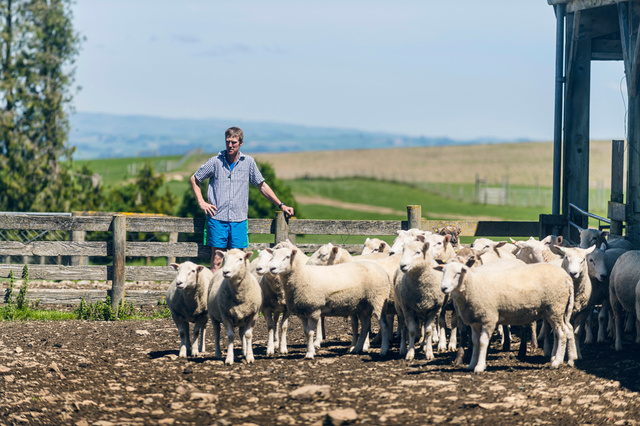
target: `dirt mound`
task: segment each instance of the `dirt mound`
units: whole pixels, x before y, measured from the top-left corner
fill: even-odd
[[[583,360],[574,368],[551,370],[538,349],[523,363],[515,358],[517,344],[508,352],[500,352],[493,344],[488,359],[488,371],[479,376],[452,365],[454,353],[436,354],[436,360],[427,362],[421,352],[411,364],[399,359],[396,345],[388,358],[380,359],[376,347],[367,355],[347,355],[350,324],[342,318],[328,318],[327,325],[329,340],[313,361],[303,360],[305,349],[300,321],[294,317],[290,322],[290,352],[287,356],[265,357],[266,329],[264,319],[260,318],[254,334],[256,362],[250,366],[240,362],[228,367],[211,354],[188,360],[178,358],[179,335],[171,319],[140,322],[89,322],[85,321],[2,323],[0,337],[0,424],[73,424],[77,425],[146,424],[343,424],[347,423],[392,424],[456,423],[463,424],[583,424],[588,423],[637,424],[640,417],[640,358],[630,335],[623,352],[615,353],[608,344],[585,346]],[[209,352],[213,350],[211,330],[207,340]],[[237,362],[241,352],[236,344]]]

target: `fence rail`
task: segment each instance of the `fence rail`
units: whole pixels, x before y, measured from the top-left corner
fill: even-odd
[[[167,264],[175,258],[204,259],[207,264],[211,254],[210,248],[195,242],[178,242],[178,234],[183,233],[202,235],[205,219],[180,218],[161,216],[118,214],[94,216],[75,213],[71,216],[65,215],[48,215],[44,216],[7,214],[0,214],[0,230],[45,230],[68,231],[72,241],[36,241],[25,243],[13,241],[0,241],[0,256],[21,256],[27,259],[33,256],[70,256],[72,265],[54,265],[28,264],[29,279],[58,280],[97,280],[112,281],[112,289],[108,292],[115,307],[124,296],[124,281],[172,281],[176,272],[170,266],[126,266],[125,257],[167,257]],[[248,219],[249,234],[273,234],[273,243],[250,243],[250,250],[263,249],[286,239],[294,241],[297,235],[375,236],[394,235],[401,229],[418,228],[435,232],[448,224],[461,227],[462,236],[490,237],[495,236],[527,237],[540,234],[539,222],[457,221],[432,221],[421,218],[421,205],[407,206],[407,220],[370,221],[366,220],[319,220],[290,218],[287,222],[282,212],[277,212],[275,219]],[[133,242],[125,240],[128,232],[170,233],[170,242]],[[113,257],[112,265],[83,265],[78,259],[86,256],[97,257]],[[12,270],[15,277],[20,275],[24,264],[0,264],[0,278],[7,278]],[[97,231],[111,233],[107,241],[84,241],[86,231]],[[309,254],[314,251],[322,244],[299,244],[300,249]],[[340,245],[353,253],[359,252],[363,246],[356,244]],[[74,299],[61,294],[61,300],[80,300],[80,295]],[[154,298],[158,292],[151,292]]]

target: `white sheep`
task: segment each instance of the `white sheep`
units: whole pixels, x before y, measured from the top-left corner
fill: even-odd
[[[568,274],[572,279],[574,286],[574,301],[572,319],[573,330],[580,333],[580,338],[574,340],[575,342],[578,359],[582,359],[580,339],[583,335],[584,323],[591,307],[589,303],[591,299],[592,291],[592,285],[588,270],[588,255],[594,251],[595,246],[586,249],[578,248],[573,248],[557,246],[556,248],[561,251],[564,255],[561,266]]]
[[[387,242],[377,238],[366,238],[361,254],[364,255],[375,253],[389,253],[391,246]]]
[[[287,344],[287,336],[289,312],[286,306],[286,302],[284,293],[284,289],[278,277],[271,274],[269,270],[268,264],[273,257],[272,250],[268,249],[260,251],[255,264],[255,269],[262,292],[262,311],[267,323],[268,335],[268,339],[266,353],[269,356],[275,354],[275,346],[279,346],[279,351],[282,355],[288,353]]]
[[[579,229],[580,239],[579,248],[587,248],[596,245],[596,247],[601,247],[601,245],[605,243],[606,249],[613,248],[620,248],[628,250],[634,250],[635,248],[631,242],[621,237],[616,238],[612,238],[608,231],[602,231],[598,229],[589,228],[587,229]]]
[[[396,310],[399,317],[399,325],[403,319],[408,335],[408,352],[406,344],[405,328],[401,327],[400,350],[400,356],[404,355],[407,360],[414,359],[416,338],[422,326],[426,327],[426,335],[423,341],[423,347],[427,361],[434,358],[432,346],[432,323],[439,317],[446,299],[440,288],[440,284],[442,280],[442,273],[434,269],[437,264],[429,252],[430,246],[429,242],[416,241],[405,244],[399,266],[403,273],[401,282],[395,289]],[[446,339],[442,337],[439,341],[438,351],[446,350]]]
[[[348,316],[357,315],[361,323],[362,329],[357,341],[353,342],[352,352],[362,352],[371,324],[371,315],[376,315],[380,323],[383,340],[380,354],[384,356],[388,351],[388,341],[386,321],[383,315],[390,288],[389,276],[380,266],[373,262],[354,262],[325,266],[307,265],[305,254],[295,248],[282,247],[273,251],[273,258],[269,264],[271,273],[279,276],[284,286],[287,308],[302,319],[307,337],[307,350],[305,358],[313,359],[315,354],[314,339],[315,328],[321,316]]]
[[[310,265],[316,265],[323,266],[344,263],[352,261],[352,256],[347,250],[341,247],[333,245],[332,243],[327,243],[318,248],[309,258],[307,262]]]
[[[518,247],[505,241],[494,241],[487,238],[477,238],[471,245],[470,247],[476,250],[483,251],[486,253],[483,259],[485,263],[492,260],[508,258],[515,258],[515,253],[518,249]]]
[[[611,272],[609,289],[610,293],[610,302],[615,321],[615,351],[622,351],[623,328],[624,316],[623,309],[629,315],[636,316],[636,288],[640,279],[640,251],[635,250],[626,252],[618,258]],[[636,317],[636,343],[640,343],[640,317]]]
[[[416,228],[412,228],[408,230],[397,230],[397,236],[391,246],[389,253],[391,255],[402,253],[402,251],[404,244],[411,241],[415,241],[417,236],[421,235],[424,236],[432,234],[430,231],[426,231]]]
[[[224,255],[223,264],[220,269],[223,279],[217,288],[212,287],[207,303],[210,317],[213,325],[215,346],[216,351],[215,356],[220,358],[220,323],[224,324],[227,333],[228,345],[225,363],[231,365],[234,361],[234,328],[238,326],[243,343],[243,351],[247,363],[254,363],[252,344],[252,332],[254,324],[260,310],[262,299],[261,289],[256,278],[250,271],[249,260],[254,253],[236,249],[231,249],[225,252],[217,251],[218,255]]]
[[[512,240],[512,242],[518,249],[515,254],[516,258],[521,260],[528,264],[537,263],[549,262],[560,259],[562,256],[556,253],[552,247],[547,244],[545,240],[537,241],[532,236],[529,240],[523,241],[518,241]]]
[[[556,369],[563,362],[568,340],[573,339],[573,333],[570,318],[573,307],[573,282],[563,269],[549,264],[534,264],[494,271],[473,270],[469,265],[453,262],[443,266],[443,277],[440,289],[446,294],[451,294],[458,313],[464,322],[472,328],[473,348],[471,362],[468,368],[479,374],[486,369],[486,356],[490,337],[497,324],[525,325],[542,318],[549,322],[554,332],[555,342],[551,366]],[[569,350],[568,364],[573,365],[576,355]]]
[[[208,319],[207,312],[207,299],[213,274],[209,268],[188,261],[181,264],[171,263],[170,265],[177,271],[177,275],[167,290],[165,298],[173,320],[178,329],[180,337],[180,344],[179,357],[195,356],[199,354],[205,353],[205,332]],[[189,323],[194,323],[193,332],[193,347],[190,342]]]

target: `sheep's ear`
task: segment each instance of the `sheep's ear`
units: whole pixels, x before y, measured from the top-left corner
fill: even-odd
[[[429,242],[425,242],[423,246],[423,250],[422,248],[423,253],[426,253],[430,247],[430,243]]]
[[[606,243],[603,242],[601,245],[600,250],[605,251],[606,251],[607,247]]]
[[[563,243],[563,236],[558,236],[555,241],[556,244],[558,245],[562,245]]]
[[[370,241],[370,238],[367,237],[365,241],[365,244]]]
[[[196,269],[198,273],[202,271],[205,267],[201,265],[197,265]]]
[[[417,235],[416,238],[416,240],[421,242],[425,242],[426,238],[424,235]]]
[[[510,237],[509,238],[509,239],[512,244],[516,244],[517,246],[517,241]]]
[[[433,266],[433,269],[438,271],[443,272],[444,266],[443,264],[438,264],[435,266]]]
[[[268,253],[273,254],[273,249],[271,248],[267,248],[265,249]]]
[[[465,266],[469,267],[469,268],[476,264],[477,260],[475,255],[471,255],[470,257],[465,264]]]
[[[299,250],[293,249],[292,249],[290,257],[291,261],[292,262],[298,251]]]
[[[587,255],[593,252],[596,247],[595,243],[594,245],[587,249],[585,249],[585,251]]]
[[[174,268],[174,270],[177,270],[179,268],[179,264],[175,263],[171,263],[170,266]]]
[[[225,252],[221,250],[216,250],[215,254],[220,257],[224,257]]]
[[[501,242],[498,242],[495,246],[496,249],[501,247],[505,245],[508,242],[504,241],[499,241]]]
[[[244,257],[247,261],[248,260],[253,256],[253,251],[249,251],[245,253]]]
[[[337,254],[339,249],[339,247],[337,246],[332,246],[331,251],[335,254]]]
[[[607,238],[609,235],[609,231],[603,231],[602,230],[601,235],[603,238]]]
[[[444,237],[445,244],[446,243],[450,243],[451,241],[452,235],[450,234],[446,234]]]

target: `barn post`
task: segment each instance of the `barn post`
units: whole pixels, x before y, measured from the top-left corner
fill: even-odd
[[[86,231],[70,230],[71,238],[71,242],[85,242]],[[70,266],[79,266],[85,264],[84,260],[85,260],[84,256],[77,255],[70,256]],[[76,217],[81,215],[81,212],[72,212],[72,217]]]
[[[581,11],[576,11],[567,15],[567,52],[565,92],[565,118],[563,163],[564,167],[562,191],[563,205],[563,214],[579,226],[583,228],[588,227],[588,218],[581,215],[574,217],[569,216],[569,204],[573,204],[583,210],[588,212],[589,145],[590,80],[591,68],[591,38],[580,39],[579,35]],[[579,241],[577,229],[569,227],[568,236],[571,241]]]
[[[408,205],[407,207],[408,229],[416,228],[417,229],[421,229],[421,205]]]
[[[565,4],[558,4],[554,6],[556,14],[556,57],[555,80],[554,130],[553,181],[552,204],[552,214],[556,215],[560,214],[561,163],[562,159],[562,119],[564,76],[564,38]]]
[[[111,299],[111,305],[112,309],[116,310],[120,302],[124,296],[125,274],[126,237],[126,216],[123,214],[117,214],[113,216],[112,224],[113,240],[113,260],[112,283],[112,289],[108,292]]]
[[[285,217],[284,212],[280,211],[276,211],[276,217],[275,222],[276,222],[274,239],[275,244],[290,239],[289,231],[289,227]],[[293,244],[296,241],[291,240]]]
[[[623,234],[623,220],[617,216],[614,212],[615,207],[623,203],[624,198],[623,187],[624,153],[624,140],[612,140],[612,147],[611,181],[611,190],[609,207],[608,212],[608,217],[611,219],[610,234],[622,236]]]
[[[639,34],[638,27],[637,10],[636,2],[622,2],[617,4],[621,41],[629,104],[628,109],[628,128],[627,141],[628,145],[627,156],[627,191],[626,206],[627,238],[633,243],[636,248],[640,247],[640,145],[640,97],[638,93],[638,83],[640,79],[640,44],[637,39]]]
[[[169,243],[176,243],[178,240],[178,232],[173,232],[169,233]],[[175,263],[176,261],[176,257],[174,256],[169,256],[171,257],[167,257],[167,266],[170,266],[171,263]]]

